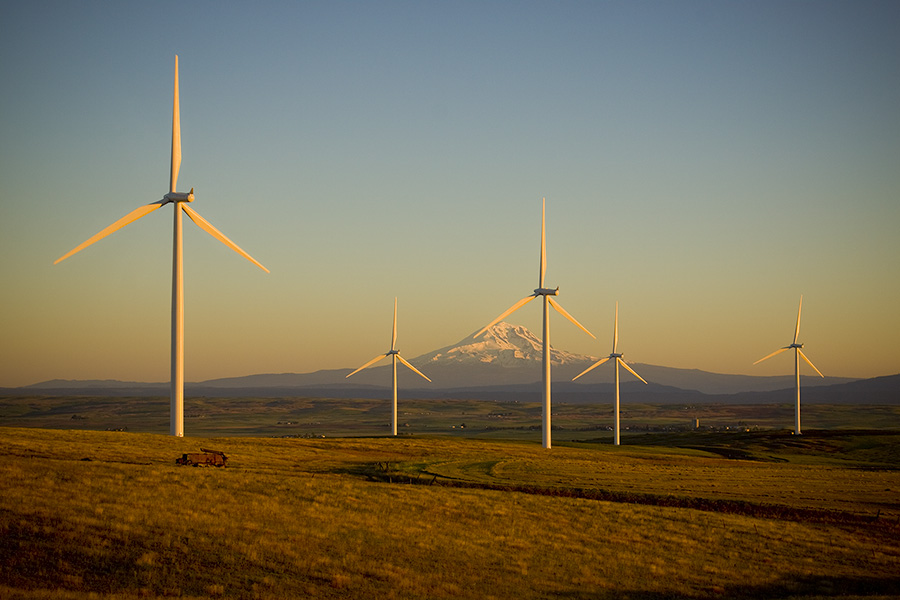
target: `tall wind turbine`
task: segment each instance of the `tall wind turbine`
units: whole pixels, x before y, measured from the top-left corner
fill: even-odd
[[[550,365],[549,307],[551,306],[570,321],[589,335],[596,337],[576,320],[551,297],[559,295],[559,288],[549,289],[544,287],[544,283],[546,267],[546,247],[545,224],[546,202],[544,197],[542,204],[541,251],[540,257],[539,287],[530,295],[517,302],[472,337],[477,337],[489,328],[537,297],[543,297],[543,347],[542,352],[543,386],[542,442],[544,448],[551,448],[551,388]]]
[[[175,63],[170,181],[169,192],[159,201],[137,208],[56,260],[56,264],[140,218],[145,216],[166,204],[172,203],[175,207],[174,213],[172,302],[170,434],[180,437],[184,435],[183,419],[184,349],[184,317],[182,227],[182,210],[202,229],[268,273],[268,270],[187,205],[194,200],[193,187],[189,193],[176,193],[176,187],[181,158],[178,77],[178,58],[176,54]]]
[[[804,345],[798,342],[800,323],[800,318],[802,307],[802,296],[801,294],[797,320],[793,342],[788,346],[781,348],[758,360],[753,363],[755,365],[786,350],[793,349],[795,352],[795,383],[796,393],[795,416],[795,435],[801,435],[800,418],[800,360],[801,356],[821,377],[825,377],[806,356],[802,351]]]
[[[394,308],[393,325],[390,351],[379,355],[346,376],[347,379],[354,374],[374,364],[384,358],[390,356],[392,360],[392,435],[396,436],[398,432],[397,427],[397,360],[422,377],[430,382],[432,381],[401,356],[396,348],[397,330],[397,299],[395,296]]]
[[[619,367],[620,365],[646,384],[648,383],[622,360],[623,353],[617,353],[618,327],[618,303],[616,302],[613,343],[612,349],[612,353],[596,362],[572,379],[574,381],[600,365],[611,359],[615,359],[615,418],[614,445],[620,445],[620,416]]]

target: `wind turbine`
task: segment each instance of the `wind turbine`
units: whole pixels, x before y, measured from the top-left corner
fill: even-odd
[[[138,219],[147,215],[164,205],[171,203],[175,206],[174,215],[172,301],[170,434],[180,437],[184,435],[183,419],[184,349],[184,306],[183,283],[182,210],[202,229],[268,273],[268,270],[187,205],[194,200],[193,187],[189,193],[176,193],[176,186],[181,160],[178,73],[178,58],[176,54],[175,63],[170,180],[169,192],[161,200],[137,208],[56,260],[54,264],[58,263]]]
[[[401,356],[396,348],[397,330],[397,299],[395,296],[394,308],[393,325],[390,351],[379,355],[346,376],[347,379],[354,374],[374,364],[384,358],[391,356],[392,362],[392,435],[397,436],[397,425],[397,360],[422,377],[430,382],[432,381]]]
[[[594,338],[596,337],[576,320],[551,297],[559,295],[559,288],[553,289],[545,288],[544,283],[546,267],[546,247],[545,224],[546,201],[544,197],[542,204],[541,251],[540,257],[539,287],[530,295],[517,302],[482,329],[472,336],[477,337],[491,327],[532,300],[540,296],[543,300],[543,347],[542,352],[543,386],[542,442],[544,448],[551,449],[551,416],[550,412],[551,400],[550,355],[549,328],[549,307],[551,306],[570,321],[589,335]]]
[[[620,403],[619,380],[619,371],[618,369],[620,365],[646,384],[647,382],[622,360],[623,353],[617,353],[618,328],[617,324],[618,320],[618,303],[616,302],[613,343],[612,349],[612,353],[596,362],[579,374],[573,378],[573,381],[584,375],[593,369],[611,359],[615,359],[615,418],[614,445],[620,445]]]
[[[793,349],[795,352],[795,383],[796,393],[795,416],[795,435],[801,435],[800,418],[800,358],[802,357],[820,376],[824,378],[824,376],[806,356],[802,351],[803,344],[797,342],[799,336],[800,322],[800,318],[802,307],[802,296],[801,294],[798,309],[797,321],[793,341],[789,346],[781,348],[758,360],[753,363],[755,365],[786,350]]]

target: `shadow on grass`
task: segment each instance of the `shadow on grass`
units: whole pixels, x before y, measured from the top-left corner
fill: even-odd
[[[850,596],[865,597],[870,596],[895,597],[900,589],[900,577],[850,577],[809,576],[781,580],[765,586],[742,586],[738,585],[726,587],[725,597],[740,599],[764,599],[818,597],[845,597]]]
[[[611,600],[705,600],[711,598],[727,598],[731,600],[755,600],[845,598],[896,598],[900,585],[900,577],[846,577],[808,576],[782,579],[769,584],[760,586],[746,585],[712,586],[704,592],[687,593],[675,592],[658,592],[635,590],[610,590],[598,596],[596,590],[573,590],[568,592],[554,593],[554,597],[576,600],[597,600],[601,598]]]
[[[756,503],[747,501],[613,491],[598,489],[486,483],[449,478],[425,471],[413,474],[396,470],[394,463],[384,462],[358,464],[338,469],[332,472],[366,479],[370,481],[394,484],[433,485],[447,487],[521,493],[551,497],[572,498],[662,507],[691,509],[725,514],[808,523],[823,523],[843,525],[864,526],[886,535],[900,535],[900,519],[884,519],[878,514],[871,516],[836,510],[792,507],[775,504]]]
[[[123,594],[127,597],[189,596],[203,598],[216,595],[227,597],[255,597],[251,592],[255,583],[285,585],[286,589],[272,588],[261,597],[302,597],[300,583],[320,593],[320,597],[339,597],[339,590],[332,590],[332,580],[288,564],[284,571],[272,570],[272,564],[254,567],[238,561],[227,568],[222,561],[228,557],[215,543],[183,536],[165,544],[153,538],[106,540],[116,548],[112,553],[83,547],[83,541],[63,520],[47,517],[23,523],[0,514],[0,522],[7,522],[0,547],[0,595],[21,590],[23,598],[101,597]],[[683,592],[616,589],[573,589],[540,596],[576,600],[665,600],[669,599],[704,600],[715,598],[748,599],[879,598],[895,598],[900,587],[900,576],[874,577],[840,577],[819,575],[786,577],[761,586],[736,583]],[[372,471],[391,467],[388,462],[367,467]],[[46,596],[38,593],[49,586],[58,592]],[[223,583],[236,593],[222,594]],[[60,595],[59,590],[70,590],[73,595]],[[522,592],[521,598],[538,596]]]
[[[864,469],[887,470],[900,469],[900,430],[837,429],[833,430],[806,430],[802,436],[795,435],[790,431],[759,431],[726,433],[718,432],[662,433],[648,433],[626,437],[626,445],[675,447],[705,451],[733,460],[748,460],[766,462],[790,462],[799,456],[815,457],[848,467]],[[594,440],[583,440],[590,444]]]
[[[78,536],[62,519],[32,517],[27,523],[21,524],[14,519],[3,519],[7,522],[0,547],[0,585],[22,590],[39,590],[46,587],[82,592],[110,592],[116,590],[143,590],[158,595],[205,594],[207,587],[216,583],[215,564],[206,562],[202,554],[193,555],[185,547],[179,555],[190,556],[191,560],[172,561],[172,553],[133,539],[130,543],[117,543],[115,552],[99,552],[83,548],[75,540]],[[182,544],[187,546],[188,540],[182,540]],[[159,577],[160,572],[164,572],[166,577]]]

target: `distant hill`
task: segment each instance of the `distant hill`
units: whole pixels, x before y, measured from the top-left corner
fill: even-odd
[[[433,380],[430,385],[406,369],[399,369],[398,376],[401,396],[424,398],[473,398],[528,401],[540,399],[541,359],[541,340],[524,327],[500,322],[476,339],[470,335],[454,344],[419,356],[409,361]],[[645,385],[626,372],[622,372],[622,394],[628,401],[649,403],[698,402],[751,403],[793,401],[794,375],[762,376],[720,374],[694,369],[682,369],[638,363],[629,364],[650,383]],[[196,396],[303,396],[381,398],[387,395],[391,379],[389,363],[384,360],[385,365],[361,371],[348,380],[349,368],[300,373],[257,374],[189,383],[185,385],[186,394]],[[553,348],[551,352],[554,402],[594,402],[613,396],[613,369],[602,366],[573,383],[572,378],[596,361],[597,357],[571,353]],[[900,403],[900,375],[864,380],[830,377],[825,378],[802,376],[803,400],[807,402],[838,403]],[[71,395],[148,396],[168,395],[168,382],[149,383],[102,380],[87,381],[51,380],[37,384],[0,392]]]
[[[413,358],[409,361],[430,378],[434,384],[425,386],[417,376],[402,369],[398,372],[399,384],[405,388],[455,390],[527,384],[541,380],[542,342],[525,327],[500,322],[476,339],[469,336],[452,345]],[[667,387],[698,391],[707,394],[726,394],[757,391],[768,391],[791,387],[794,383],[793,374],[774,377],[718,374],[694,369],[681,369],[637,363],[630,363],[648,382]],[[328,370],[305,374],[290,373],[246,376],[206,381],[196,385],[218,388],[244,387],[249,388],[277,387],[364,386],[390,387],[390,366],[386,360],[385,365],[361,371],[348,380],[344,378],[352,369]],[[552,378],[556,385],[565,384],[599,358],[551,348]],[[579,380],[574,386],[613,382],[612,368],[598,368]],[[803,378],[802,386],[830,385],[855,381],[849,378]],[[633,379],[632,375],[623,373],[623,383]]]
[[[841,384],[804,388],[805,381],[801,383],[801,402],[824,404],[900,404],[900,374],[855,381]],[[765,402],[794,402],[795,389],[791,387],[786,389],[764,392],[747,392],[730,395],[730,402],[735,403],[747,404]]]

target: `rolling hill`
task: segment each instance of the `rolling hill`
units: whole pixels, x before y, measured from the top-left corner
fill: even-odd
[[[503,400],[537,401],[540,397],[541,340],[525,327],[500,322],[477,339],[469,336],[456,343],[413,358],[409,361],[431,378],[434,383],[428,384],[402,369],[398,374],[402,396],[423,398],[477,398]],[[650,384],[645,386],[625,372],[622,377],[622,393],[629,401],[652,403],[699,402],[754,403],[792,401],[793,376],[755,376],[713,373],[696,369],[684,369],[638,363],[630,363]],[[196,396],[316,396],[377,398],[384,397],[390,385],[390,367],[385,365],[359,372],[350,380],[345,378],[352,368],[321,370],[308,373],[270,373],[186,383],[186,393]],[[803,399],[808,402],[849,403],[900,403],[900,375],[865,380],[831,377],[803,377]],[[598,368],[575,383],[570,380],[598,358],[552,348],[551,357],[555,400],[565,402],[593,402],[612,394],[612,369]],[[168,394],[168,383],[127,382],[106,380],[75,381],[69,380],[51,380],[20,388],[6,389],[4,393],[119,396],[158,396]]]

